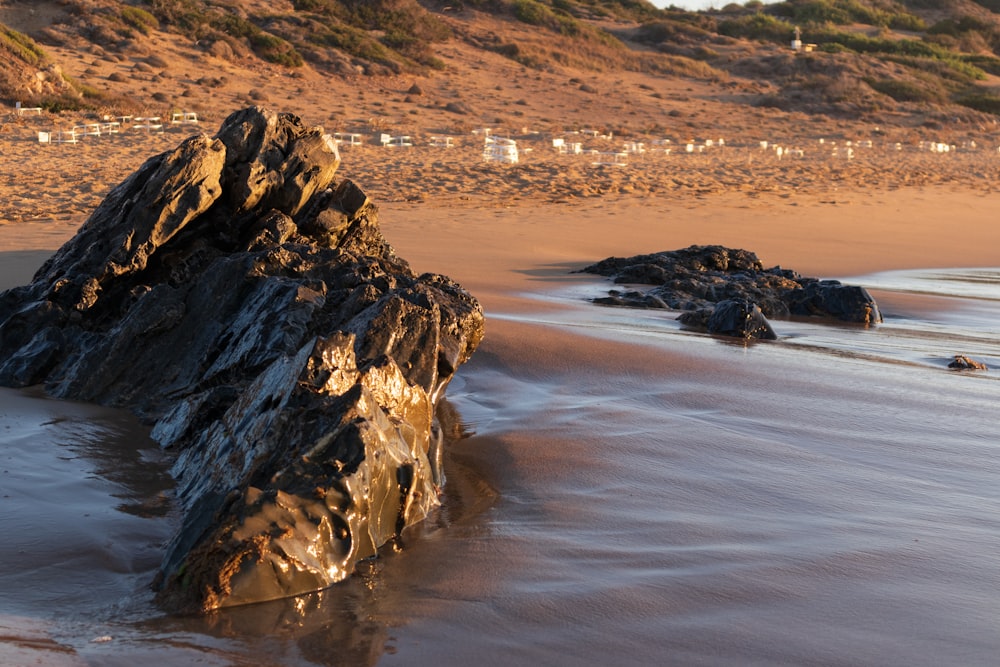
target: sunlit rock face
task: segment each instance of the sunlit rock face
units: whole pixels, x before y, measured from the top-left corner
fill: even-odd
[[[158,584],[160,601],[170,610],[202,610],[293,595],[322,588],[348,576],[357,564],[438,504],[436,407],[456,369],[470,357],[483,336],[483,313],[477,301],[449,278],[432,274],[416,276],[379,233],[377,209],[354,183],[334,180],[340,158],[334,141],[319,128],[305,128],[296,116],[252,108],[232,114],[214,137],[197,136],[148,161],[108,195],[80,231],[39,270],[31,284],[0,293],[0,382],[9,386],[45,385],[56,396],[128,407],[153,424],[152,436],[173,453],[183,525],[168,548]]]

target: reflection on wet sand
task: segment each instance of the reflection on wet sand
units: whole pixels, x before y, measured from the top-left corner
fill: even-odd
[[[407,579],[430,581],[447,574],[433,571],[397,572],[409,547],[457,525],[475,524],[476,515],[488,508],[497,496],[469,461],[451,453],[458,441],[469,437],[452,405],[443,405],[439,416],[448,442],[444,462],[447,479],[441,508],[429,520],[404,532],[402,539],[375,559],[363,561],[356,575],[330,589],[305,596],[224,610],[207,616],[167,617],[153,606],[149,585],[177,519],[171,512],[171,487],[167,458],[149,438],[146,429],[126,412],[47,398],[38,387],[26,390],[0,389],[4,412],[0,414],[0,464],[0,529],[6,538],[0,544],[0,605],[9,616],[0,616],[0,664],[24,664],[38,660],[47,665],[79,665],[95,659],[103,665],[127,645],[131,661],[153,655],[161,665],[185,664],[211,656],[222,664],[271,662],[275,664],[372,665],[393,648],[392,628],[405,624],[414,604]]]
[[[143,620],[135,624],[134,631],[146,641],[162,641],[184,651],[192,643],[204,646],[211,638],[222,640],[236,656],[243,656],[248,649],[255,650],[253,657],[283,664],[348,665],[375,665],[384,654],[395,652],[393,629],[405,625],[411,616],[414,603],[413,588],[448,576],[448,572],[423,569],[412,571],[406,569],[406,556],[411,546],[419,546],[422,540],[433,540],[440,532],[475,525],[480,514],[488,509],[497,498],[497,492],[487,484],[473,462],[456,450],[459,441],[469,437],[454,406],[445,401],[438,411],[447,444],[444,465],[447,477],[441,508],[427,520],[404,531],[402,538],[392,547],[383,549],[378,558],[362,561],[353,576],[326,590],[292,598],[220,610],[204,616],[164,617]],[[254,641],[263,637],[269,638],[263,645]]]

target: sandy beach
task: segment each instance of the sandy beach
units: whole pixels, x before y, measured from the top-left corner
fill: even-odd
[[[758,662],[933,664],[971,642],[964,664],[983,664],[996,642],[969,615],[991,619],[992,603],[975,595],[993,559],[984,548],[999,533],[975,534],[936,509],[952,493],[966,494],[983,509],[957,508],[955,514],[993,511],[994,467],[974,445],[994,438],[983,408],[995,398],[994,382],[964,383],[956,376],[926,374],[961,343],[991,359],[1000,352],[970,333],[939,344],[890,323],[870,335],[909,340],[872,369],[856,367],[873,343],[854,329],[787,323],[782,345],[740,347],[677,331],[670,317],[587,305],[607,284],[572,272],[599,259],[716,243],[755,251],[763,262],[819,277],[851,279],[887,271],[997,267],[999,155],[981,149],[934,155],[913,144],[897,154],[883,146],[848,161],[826,155],[789,161],[750,143],[701,154],[644,155],[624,167],[594,167],[585,156],[558,155],[546,136],[518,139],[528,150],[518,166],[483,163],[480,137],[468,135],[457,148],[342,146],[340,175],[355,180],[379,206],[383,234],[416,271],[446,273],[480,299],[487,313],[487,339],[448,391],[467,437],[450,452],[448,494],[441,516],[416,530],[403,553],[388,555],[338,589],[287,605],[273,604],[196,619],[163,618],[151,605],[147,587],[170,520],[162,486],[107,473],[108,457],[155,461],[152,446],[128,420],[79,406],[61,408],[34,395],[5,394],[5,425],[18,434],[11,448],[40,437],[49,445],[15,467],[15,450],[5,451],[5,467],[21,475],[5,486],[5,516],[15,532],[42,520],[57,528],[50,535],[10,542],[5,558],[34,553],[39,564],[7,587],[38,592],[8,603],[0,659],[51,664],[127,664],[149,659],[180,665],[211,656],[212,664],[341,664],[330,655],[349,655],[353,664],[650,663],[664,658],[691,664]],[[43,117],[9,123],[0,137],[0,289],[24,283],[47,256],[69,238],[104,196],[148,157],[177,145],[186,132],[123,133],[74,145],[39,146],[34,134],[53,120]],[[920,319],[964,312],[954,299],[905,291],[877,293],[891,314]],[[30,492],[48,457],[93,438],[109,442],[53,472],[58,478],[94,480],[41,498]],[[966,604],[971,611],[941,627],[937,651],[908,639],[937,627],[949,609]],[[60,537],[59,523],[84,521],[59,509],[84,495],[88,520]],[[136,515],[111,510],[124,492],[132,506],[161,509]],[[968,476],[937,462],[938,447],[948,447]],[[95,588],[71,584],[93,569],[112,601]],[[965,548],[974,555],[959,577],[947,564]],[[910,497],[931,476],[942,495]],[[880,447],[868,453],[865,434],[877,434]],[[869,406],[888,403],[889,422]],[[879,630],[858,641],[859,625]],[[942,600],[927,608],[915,603],[936,595]],[[871,580],[895,593],[871,593]],[[116,535],[114,543],[90,539],[95,534]],[[869,608],[858,618],[843,610]]]
[[[438,253],[445,266],[426,268],[445,272],[458,258],[485,251],[511,257],[523,252],[516,243],[522,240],[542,260],[587,262],[613,254],[636,254],[700,243],[720,243],[755,250],[764,262],[826,275],[849,275],[869,270],[919,266],[965,266],[989,264],[996,235],[989,218],[1000,183],[1000,140],[958,143],[942,154],[912,133],[860,140],[865,128],[812,127],[786,130],[782,147],[802,146],[803,157],[779,156],[774,145],[762,149],[758,137],[765,134],[740,127],[724,146],[696,143],[700,152],[687,153],[682,135],[674,136],[667,154],[654,135],[630,137],[645,152],[628,154],[626,166],[593,165],[608,151],[624,151],[622,138],[581,135],[572,139],[598,154],[561,154],[552,141],[567,138],[565,132],[494,128],[492,134],[515,137],[520,151],[518,165],[483,161],[483,130],[450,135],[454,148],[430,145],[436,127],[413,120],[413,147],[379,146],[379,131],[359,134],[360,145],[341,144],[340,176],[356,181],[383,210],[382,220],[404,257],[419,262],[425,251],[408,244],[406,229],[430,229],[448,238],[448,252]],[[82,138],[78,144],[39,145],[36,135],[85,120],[71,115],[9,116],[0,129],[4,157],[0,170],[0,234],[4,251],[53,250],[72,234],[110,190],[151,156],[172,148],[194,133],[213,134],[226,112],[220,108],[194,125],[166,125],[165,132],[149,132],[124,123],[115,134]],[[289,110],[331,132],[341,124],[324,117],[315,104]],[[550,243],[560,256],[547,259],[543,249]]]
[[[213,135],[228,115],[253,104],[296,115],[340,140],[339,177],[354,180],[379,208],[382,233],[415,272],[445,273],[482,301],[486,315],[486,338],[448,386],[443,507],[340,584],[313,594],[197,616],[172,616],[155,606],[150,585],[177,524],[169,459],[135,417],[109,408],[46,398],[41,386],[0,392],[0,664],[212,666],[497,665],[779,665],[931,667],[997,663],[1000,573],[1000,422],[994,418],[1000,395],[1000,125],[995,115],[950,103],[893,100],[876,90],[895,83],[902,66],[888,57],[862,69],[848,53],[791,53],[786,43],[673,35],[689,56],[641,65],[655,44],[631,39],[621,60],[504,16],[444,2],[434,15],[457,30],[434,46],[433,69],[369,67],[330,46],[322,61],[287,68],[171,28],[123,38],[109,28],[122,9],[97,3],[86,12],[108,19],[99,32],[63,2],[0,2],[0,22],[37,39],[56,68],[44,73],[24,67],[21,85],[72,80],[102,108],[20,113],[0,108],[0,291],[21,284],[82,225],[110,191],[145,162],[195,134]],[[606,280],[574,271],[605,258],[677,249],[698,243],[753,250],[765,265],[867,286],[886,320],[870,327],[800,318],[774,322],[776,341],[731,340],[684,329],[673,312],[599,307],[589,301],[612,287]],[[306,36],[305,16],[322,3],[235,3],[237,13],[250,9]],[[938,61],[908,60],[917,75],[941,79],[941,96],[959,90]],[[620,36],[636,36],[637,24],[587,12],[589,23]],[[516,144],[517,163],[484,159],[489,137]],[[102,131],[68,144],[40,140],[96,124]],[[952,371],[947,363],[960,353],[986,363],[986,370]],[[985,70],[974,90],[996,92],[1000,78]],[[870,37],[908,39],[909,31],[873,27]]]

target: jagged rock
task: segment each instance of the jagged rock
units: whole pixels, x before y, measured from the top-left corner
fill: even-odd
[[[987,370],[986,364],[977,361],[963,355],[955,355],[952,361],[948,365],[949,368],[959,370]]]
[[[844,285],[837,281],[802,277],[795,272],[777,267],[766,269],[753,252],[710,245],[623,258],[610,257],[580,271],[611,277],[619,284],[651,285],[649,290],[609,291],[609,296],[594,299],[594,303],[645,308],[666,308],[685,311],[679,319],[686,325],[707,330],[713,317],[718,332],[733,331],[732,335],[743,337],[744,326],[731,327],[723,323],[739,314],[732,303],[719,311],[719,305],[730,301],[741,305],[754,318],[752,306],[759,308],[761,321],[752,330],[774,334],[766,320],[794,316],[816,316],[869,324],[882,322],[876,302],[863,287]]]
[[[710,313],[705,309],[684,312],[679,317],[680,321],[689,327],[703,329],[711,333],[747,339],[760,339],[773,340],[777,337],[770,324],[757,305],[745,299],[728,299],[717,303]]]
[[[483,313],[477,301],[449,278],[431,274],[416,276],[379,233],[376,207],[354,183],[333,181],[340,161],[334,141],[319,128],[305,128],[295,116],[251,108],[230,115],[215,137],[195,136],[144,164],[109,194],[77,233],[39,269],[31,284],[0,293],[0,383],[15,387],[41,383],[56,396],[128,407],[152,424],[152,436],[172,452],[183,525],[167,549],[159,579],[159,600],[170,610],[202,610],[293,595],[325,587],[349,575],[357,564],[438,504],[440,442],[434,411],[456,369],[469,358],[483,336]]]
[[[843,321],[856,322],[866,324],[882,322],[877,305],[866,289],[860,286],[844,285],[835,280],[825,280],[803,279],[799,281],[803,286],[782,296],[791,314],[813,316],[834,317]]]

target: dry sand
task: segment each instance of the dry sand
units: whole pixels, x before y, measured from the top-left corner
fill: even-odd
[[[611,255],[628,255],[712,243],[753,249],[767,266],[777,264],[815,276],[846,276],[898,267],[995,266],[1000,229],[995,223],[1000,209],[1000,153],[985,147],[937,155],[909,145],[901,152],[879,145],[857,151],[855,160],[833,158],[817,144],[804,159],[777,159],[775,152],[748,145],[713,149],[703,154],[644,155],[622,168],[592,167],[590,155],[557,155],[548,136],[522,138],[522,162],[516,166],[482,162],[480,136],[456,136],[457,148],[447,149],[421,145],[402,149],[368,145],[342,148],[341,175],[359,183],[380,207],[385,235],[418,270],[448,273],[475,292],[497,293],[522,286],[527,279],[565,271]],[[217,122],[152,134],[135,130],[70,145],[39,146],[35,134],[41,129],[53,129],[53,117],[21,117],[5,124],[0,135],[0,251],[4,252],[2,284],[9,286],[14,273],[39,261],[23,251],[52,251],[70,237],[108,192],[147,158],[177,145],[186,136],[197,131],[214,132]]]

